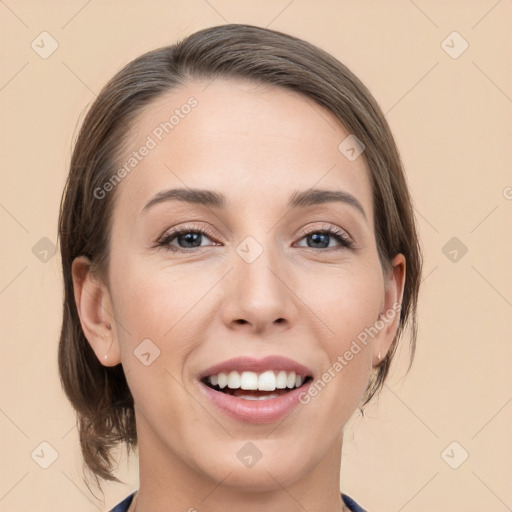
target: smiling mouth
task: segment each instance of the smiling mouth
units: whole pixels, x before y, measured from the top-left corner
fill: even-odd
[[[201,378],[201,382],[213,390],[218,392],[247,400],[266,400],[279,397],[295,390],[305,387],[307,387],[314,377],[308,376],[297,381],[290,387],[287,386],[270,390],[254,389],[244,389],[239,385],[236,387],[231,387],[224,382],[222,387],[218,384],[218,379],[214,379],[215,385],[210,377]]]

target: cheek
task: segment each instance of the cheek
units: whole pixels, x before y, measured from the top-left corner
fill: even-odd
[[[120,345],[123,368],[137,408],[148,419],[156,412],[161,419],[166,415],[185,409],[190,397],[183,392],[182,379],[183,367],[188,355],[193,349],[198,338],[196,330],[190,328],[187,313],[193,319],[193,307],[204,293],[202,287],[184,279],[184,272],[176,269],[148,269],[148,266],[134,260],[132,264],[126,263],[117,267],[117,272],[112,275],[112,287],[114,291],[115,314],[117,323],[117,335]]]
[[[316,278],[307,279],[301,295],[307,298],[307,306],[318,315],[325,325],[331,339],[330,345],[342,350],[351,339],[355,338],[368,327],[375,323],[383,305],[384,291],[382,276],[377,268],[365,266],[358,268],[354,267],[338,272],[331,272],[321,276],[316,274]]]
[[[113,288],[115,292],[116,316],[125,326],[133,342],[146,338],[154,338],[160,340],[171,337],[175,327],[205,292],[209,288],[208,279],[198,280],[197,274],[192,271],[174,267],[161,268],[151,267],[144,262],[135,259],[131,262],[125,262],[123,266],[119,266],[113,277]]]
[[[356,402],[366,387],[373,359],[372,345],[377,335],[374,328],[383,304],[384,293],[380,267],[365,267],[356,271],[333,274],[327,279],[319,280],[316,284],[323,283],[322,287],[312,287],[308,291],[308,305],[320,318],[326,327],[324,336],[319,337],[323,351],[327,354],[325,381],[336,381],[334,387],[350,402]]]
[[[151,267],[135,258],[131,261],[120,262],[112,276],[112,285],[117,327],[117,335],[121,349],[123,366],[127,372],[134,371],[138,373],[145,369],[144,358],[155,361],[151,365],[152,369],[161,367],[180,380],[184,361],[200,340],[199,334],[208,320],[208,314],[204,309],[203,299],[207,291],[216,283],[215,276],[198,276],[197,270],[174,267]]]
[[[326,293],[309,297],[318,304],[311,307],[328,327],[323,336],[318,336],[319,344],[324,355],[324,361],[322,365],[322,372],[315,381],[315,390],[310,389],[310,395],[303,400],[314,403],[318,395],[318,406],[313,406],[315,421],[338,428],[346,423],[360,402],[369,382],[373,357],[372,344],[375,340],[367,333],[377,320],[382,297],[372,279],[361,280],[354,277],[353,281],[346,278],[330,284]]]

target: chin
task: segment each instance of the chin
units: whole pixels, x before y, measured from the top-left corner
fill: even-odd
[[[259,460],[254,447],[257,443],[248,442],[243,447],[231,452],[232,456],[223,459],[221,463],[217,460],[215,464],[215,475],[211,475],[214,480],[222,481],[222,485],[245,492],[249,490],[257,492],[265,492],[282,490],[282,486],[288,486],[300,479],[302,474],[306,474],[309,469],[301,464],[309,459],[311,465],[312,459],[302,454],[300,462],[296,460],[298,453],[289,453],[287,457],[284,453],[269,455],[261,454]],[[252,452],[255,456],[252,461],[247,454]]]

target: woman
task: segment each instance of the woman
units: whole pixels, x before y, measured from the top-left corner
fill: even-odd
[[[81,448],[87,468],[96,479],[115,480],[111,450],[119,443],[138,450],[140,487],[113,510],[147,512],[175,510],[314,511],[360,511],[364,509],[339,489],[343,428],[356,408],[362,409],[382,387],[405,325],[411,323],[411,363],[415,348],[417,299],[421,270],[421,257],[411,202],[399,155],[387,122],[369,91],[344,65],[312,44],[282,33],[253,26],[231,24],[202,30],[172,46],[152,51],[132,61],[105,86],[87,114],[75,145],[59,220],[65,291],[64,314],[59,349],[59,366],[63,387],[77,413]]]

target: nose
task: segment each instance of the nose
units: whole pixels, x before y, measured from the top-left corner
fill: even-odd
[[[255,261],[249,262],[237,254],[233,255],[234,267],[225,279],[222,309],[222,320],[229,329],[240,329],[248,332],[261,334],[274,329],[287,330],[296,322],[298,310],[297,303],[298,299],[294,292],[294,286],[293,279],[283,260],[279,260],[279,255],[265,248]]]

